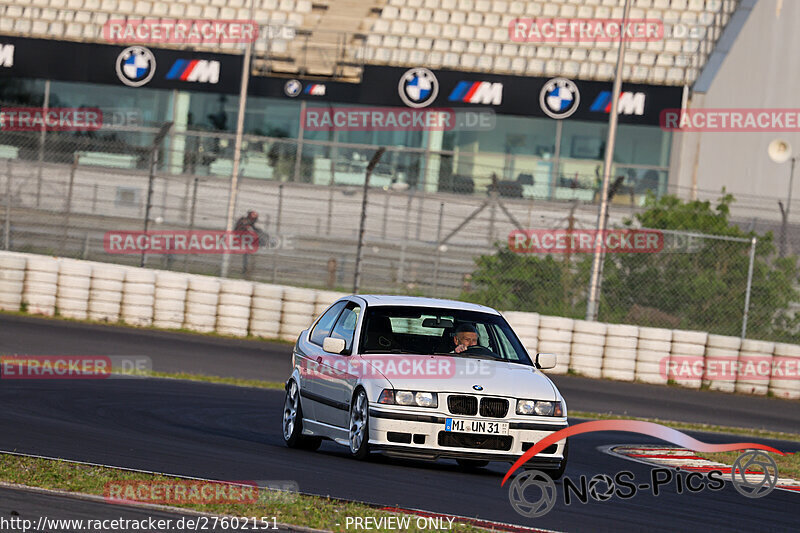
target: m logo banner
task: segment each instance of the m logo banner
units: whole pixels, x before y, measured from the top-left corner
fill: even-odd
[[[0,44],[0,67],[13,67],[14,63],[14,57],[15,45],[10,44],[6,45]]]
[[[219,82],[220,68],[220,64],[218,61],[200,60],[191,60],[179,59],[173,65],[167,74],[166,79],[171,80],[177,80],[189,82],[206,83],[216,84]]]
[[[642,116],[645,112],[646,94],[642,92],[632,93],[634,92],[621,92],[618,103],[618,113],[621,115],[631,115]],[[591,111],[598,112],[610,113],[611,107],[611,98],[612,96],[610,91],[603,91],[597,97],[591,107]]]
[[[448,97],[448,101],[454,101],[474,104],[493,105],[501,105],[503,96],[503,83],[460,81]]]

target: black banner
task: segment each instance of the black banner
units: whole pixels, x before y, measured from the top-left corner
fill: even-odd
[[[539,78],[398,67],[365,66],[361,83],[305,80],[298,78],[253,76],[248,93],[253,96],[282,98],[327,104],[390,106],[493,109],[497,114],[607,122],[610,108],[612,86],[610,82],[587,81],[562,78]],[[133,46],[108,45],[0,36],[0,76],[105,84],[113,86],[239,94],[242,60],[240,55],[222,54]],[[619,102],[620,123],[658,125],[661,110],[681,108],[682,88],[625,83]]]

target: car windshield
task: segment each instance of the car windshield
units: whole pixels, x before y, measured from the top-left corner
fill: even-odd
[[[384,354],[399,353],[430,355],[441,354],[488,359],[495,359],[524,364],[532,365],[526,351],[508,324],[501,316],[480,312],[450,309],[401,306],[372,306],[367,308],[358,351],[365,354]],[[455,349],[465,338],[476,340],[475,344],[457,353]]]

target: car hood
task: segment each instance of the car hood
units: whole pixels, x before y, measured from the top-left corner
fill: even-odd
[[[553,383],[543,374],[532,366],[491,360],[442,355],[411,355],[361,354],[361,358],[383,377],[389,381],[395,390],[405,390],[478,394],[542,400],[557,400],[559,396]]]

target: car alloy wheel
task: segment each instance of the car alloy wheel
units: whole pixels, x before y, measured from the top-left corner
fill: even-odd
[[[351,453],[355,458],[363,459],[368,453],[369,427],[369,406],[366,393],[363,389],[358,391],[351,405],[349,425],[349,440]]]
[[[284,440],[288,443],[293,440],[297,442],[296,428],[298,420],[299,402],[299,392],[295,382],[291,381],[287,389],[284,408],[283,419],[283,434]],[[290,445],[295,443],[293,441]]]

